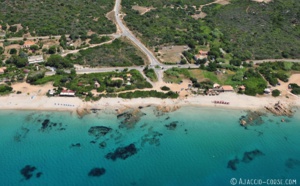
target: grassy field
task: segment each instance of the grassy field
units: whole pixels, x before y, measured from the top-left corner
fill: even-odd
[[[105,17],[106,13],[112,10],[114,5],[114,1],[108,0],[96,0],[98,1],[90,0],[81,1],[59,0],[45,0],[41,1],[31,0],[22,1],[8,0],[0,1],[0,21],[3,21],[2,25],[6,24],[10,25],[19,24],[24,28],[21,30],[16,32],[12,32],[12,34],[20,36],[29,31],[33,35],[37,35],[41,36],[48,35],[74,34],[78,34],[80,35],[86,33],[90,30],[99,34],[112,33],[116,31],[116,28],[112,21],[109,20]],[[28,30],[24,29],[28,27]]]

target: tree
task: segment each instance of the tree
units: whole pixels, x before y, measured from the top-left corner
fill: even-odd
[[[30,48],[32,51],[35,51],[39,49],[39,46],[37,45],[31,45]]]
[[[6,59],[6,64],[13,64],[20,68],[25,67],[27,65],[28,61],[28,59],[26,58],[21,57],[16,55],[12,55],[11,58],[10,57],[7,61]]]
[[[48,51],[49,54],[55,54],[56,52],[56,46],[51,46]]]
[[[18,51],[14,48],[13,47],[10,51],[10,54],[16,54],[17,52]]]
[[[280,95],[280,91],[277,89],[276,89],[272,91],[272,96],[274,97],[278,97]]]
[[[51,55],[48,59],[46,63],[46,65],[58,68],[58,69],[61,68],[68,68],[73,67],[73,66],[68,59],[64,58],[59,55]]]
[[[14,32],[18,31],[17,30],[17,26],[10,26],[9,29],[9,31]]]

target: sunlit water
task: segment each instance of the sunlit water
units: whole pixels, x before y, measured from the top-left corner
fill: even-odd
[[[246,112],[234,110],[211,109],[195,107],[184,107],[174,112],[157,116],[152,107],[140,109],[147,115],[142,116],[140,121],[132,128],[119,128],[120,121],[115,114],[104,111],[88,115],[81,119],[67,112],[4,111],[0,111],[0,164],[1,168],[0,175],[1,185],[104,185],[114,186],[131,185],[173,185],[230,185],[230,178],[257,179],[294,179],[300,182],[300,119],[299,112],[292,118],[285,118],[288,122],[281,122],[282,117],[275,117],[271,115],[263,116],[264,124],[257,126],[250,126],[247,131],[239,125],[239,119]],[[132,143],[138,149],[136,153],[124,160],[119,158],[114,161],[105,157],[108,153],[114,152],[118,147],[127,146]],[[110,132],[98,139],[88,133],[91,126],[106,126],[112,128]],[[36,167],[36,171],[28,172],[33,175],[27,180],[19,171],[27,165]],[[100,176],[88,176],[92,168],[105,168],[105,173]],[[245,152],[250,152],[258,149],[260,154],[254,156],[248,161],[242,161]],[[228,162],[237,158],[236,171],[228,167]],[[49,118],[51,127],[42,130],[42,123]],[[176,123],[176,128],[172,130],[165,126],[173,122]],[[106,147],[100,149],[100,142],[106,142]],[[41,173],[40,178],[35,175]]]

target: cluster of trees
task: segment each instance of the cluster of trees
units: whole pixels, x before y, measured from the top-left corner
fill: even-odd
[[[221,6],[216,4],[203,7],[203,11],[208,15],[204,18],[209,27],[214,28],[218,28],[224,35],[222,42],[222,48],[231,53],[237,58],[242,60],[249,59],[259,59],[282,58],[299,58],[300,56],[299,52],[300,48],[299,31],[300,26],[299,21],[298,11],[300,8],[300,2],[293,0],[278,0],[268,4],[267,5],[250,1],[243,1],[233,1],[229,4],[225,6]]]
[[[292,92],[294,94],[299,95],[300,93],[300,86],[297,84],[293,83],[289,85],[292,89],[291,93]]]
[[[45,75],[45,71],[31,71],[28,75],[26,80],[27,80],[28,83],[33,83],[40,79],[42,79]]]
[[[291,71],[291,69],[293,65],[292,63],[284,62],[276,62],[272,63],[270,62],[268,63],[264,63],[260,64],[259,69],[259,71],[272,86],[276,86],[278,83],[278,79],[282,80],[280,81],[288,82],[288,80],[289,76],[287,74],[290,69]]]
[[[154,97],[161,98],[170,98],[174,99],[178,98],[179,95],[178,94],[171,91],[167,92],[168,93],[159,92],[155,90],[150,90],[152,91],[138,91],[122,93],[118,94],[118,97],[125,98],[125,99],[138,98]]]
[[[13,64],[18,67],[20,68],[24,67],[28,64],[28,60],[27,57],[23,57],[16,55],[12,55],[12,56],[4,62],[7,64]]]
[[[64,58],[59,55],[53,54],[55,55],[51,55],[48,59],[46,63],[47,66],[55,67],[59,69],[62,68],[72,68],[73,66],[73,65],[68,58]]]
[[[0,86],[0,93],[1,95],[4,94],[11,92],[13,90],[12,87],[2,84]]]
[[[243,81],[244,86],[245,84],[246,89],[244,93],[247,95],[255,96],[257,94],[262,94],[264,93],[264,89],[267,87],[267,83],[259,73],[255,69],[251,68],[247,70],[244,75],[245,79]]]
[[[54,35],[71,34],[75,37],[85,35],[90,30],[99,34],[104,34],[116,32],[116,28],[112,21],[109,20],[105,17],[106,13],[112,10],[114,5],[113,1],[109,2],[105,0],[96,1],[92,0],[80,1],[54,0],[46,0],[41,3],[38,1],[32,0],[28,0],[23,2],[15,1],[0,1],[0,15],[2,22],[2,29],[6,30],[6,24],[12,25],[21,23],[23,29],[17,32],[17,26],[10,26],[8,36],[21,36],[25,33],[29,32],[33,35],[45,36],[50,35]],[[24,29],[28,27],[28,31]]]
[[[150,68],[147,66],[143,69],[144,74],[145,74],[150,80],[154,82],[157,81],[157,77],[155,72],[154,69]]]

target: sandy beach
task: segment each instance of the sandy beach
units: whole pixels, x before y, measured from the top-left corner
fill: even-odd
[[[266,106],[273,105],[279,101],[284,104],[291,106],[300,106],[300,99],[296,96],[290,96],[289,98],[283,97],[273,98],[272,96],[254,97],[232,93],[223,93],[218,96],[190,96],[186,98],[172,99],[146,98],[127,99],[117,98],[102,98],[98,101],[92,102],[85,102],[78,98],[74,97],[49,97],[40,95],[14,94],[0,97],[0,109],[5,110],[27,110],[72,111],[77,112],[75,111],[86,109],[88,110],[93,108],[96,109],[122,110],[128,108],[136,108],[140,106],[157,106],[163,108],[167,111],[171,111],[183,106],[215,107],[232,109],[253,110],[263,109]],[[229,102],[229,104],[216,104],[212,101],[220,101]]]

